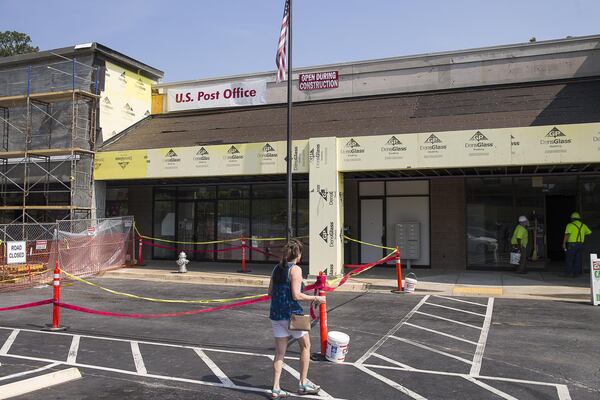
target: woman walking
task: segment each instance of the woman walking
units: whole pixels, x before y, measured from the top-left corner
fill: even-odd
[[[303,309],[298,301],[315,302],[319,304],[326,302],[325,296],[317,296],[307,295],[303,293],[304,288],[301,268],[296,264],[301,260],[302,245],[300,241],[293,239],[287,242],[283,249],[281,261],[273,270],[269,288],[269,296],[271,297],[270,316],[275,343],[276,352],[273,362],[273,388],[271,394],[273,399],[286,397],[291,394],[280,388],[280,379],[289,336],[297,339],[300,349],[300,377],[298,393],[302,395],[307,394],[317,394],[321,388],[307,379],[310,357],[310,340],[309,333],[305,331],[297,331],[289,330],[289,321],[292,314],[304,314]]]

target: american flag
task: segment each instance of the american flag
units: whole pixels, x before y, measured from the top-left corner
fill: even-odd
[[[277,76],[277,83],[281,82],[286,80],[287,73],[286,66],[286,54],[287,42],[288,28],[289,6],[289,0],[286,0],[284,10],[280,33],[277,52],[276,54]]]

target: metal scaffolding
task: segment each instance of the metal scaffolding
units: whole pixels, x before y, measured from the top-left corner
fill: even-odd
[[[92,176],[98,118],[99,78],[98,68],[80,61],[62,58],[51,62],[46,61],[24,67],[0,71],[0,222],[42,223],[63,219],[91,218],[93,200],[93,185]]]

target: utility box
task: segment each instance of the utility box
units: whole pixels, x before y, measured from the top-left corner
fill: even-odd
[[[421,245],[420,240],[420,222],[410,222],[402,222],[395,225],[395,237],[396,245],[400,247],[401,259],[410,260],[415,260],[420,258],[420,249]]]

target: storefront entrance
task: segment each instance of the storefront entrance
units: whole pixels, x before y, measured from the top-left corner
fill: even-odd
[[[598,225],[597,205],[593,201],[600,189],[600,178],[595,176],[557,175],[555,176],[530,176],[466,178],[467,250],[467,265],[469,269],[486,269],[509,270],[513,268],[509,263],[509,256],[511,249],[510,241],[519,216],[524,215],[529,219],[529,243],[527,249],[530,270],[561,270],[564,259],[562,244],[565,226],[569,221],[570,215],[574,210],[583,213],[585,222],[590,226]],[[593,246],[592,240],[588,245]]]

